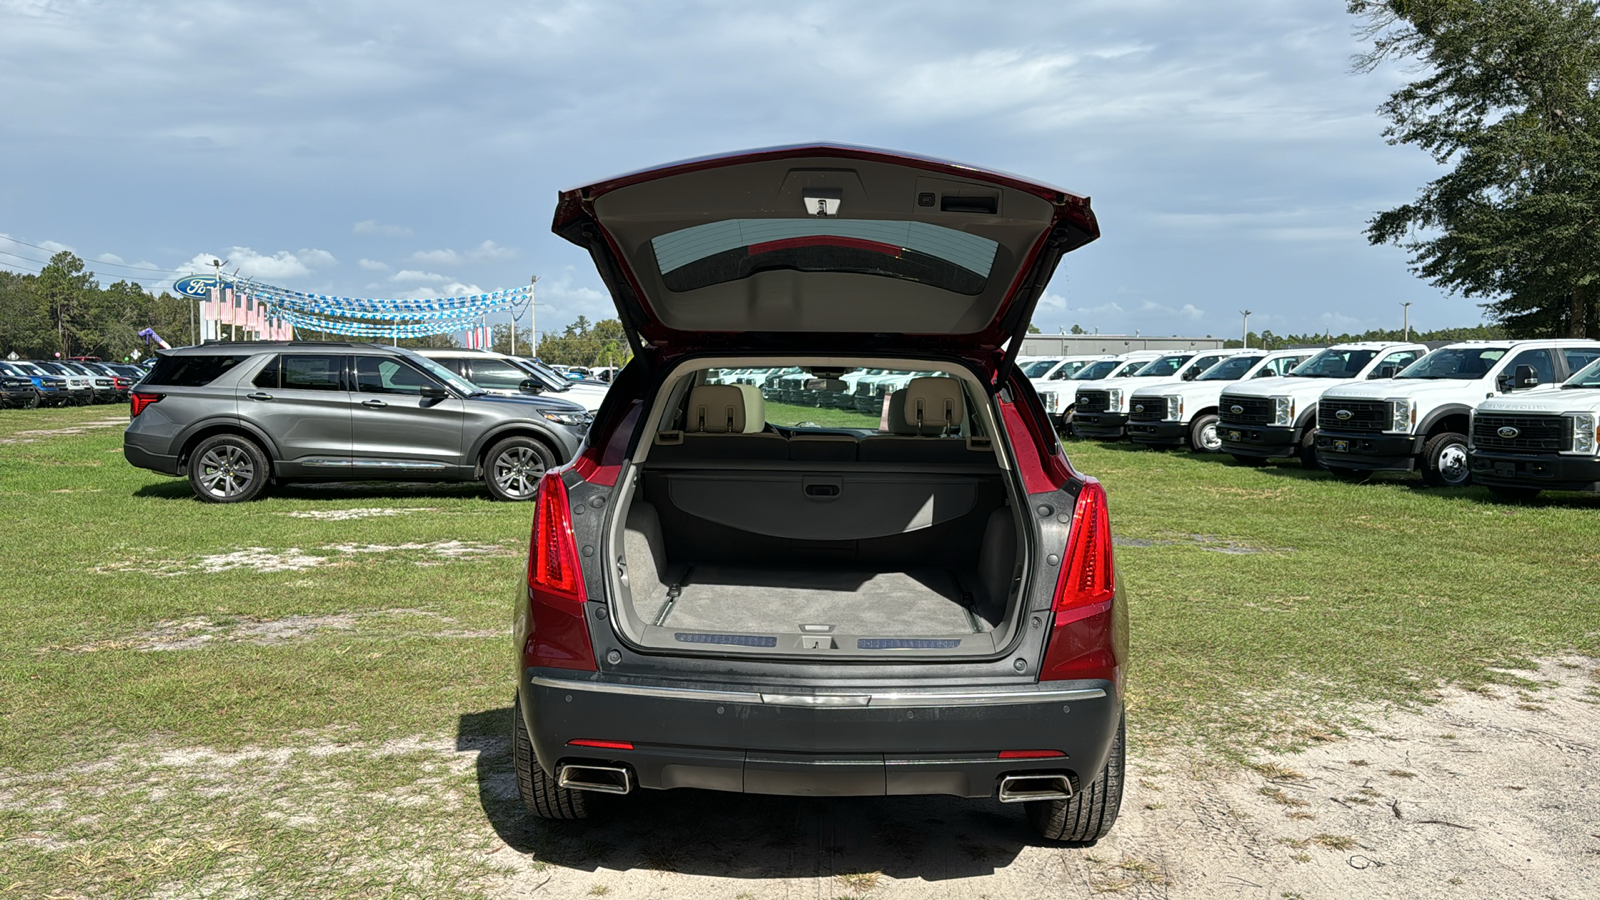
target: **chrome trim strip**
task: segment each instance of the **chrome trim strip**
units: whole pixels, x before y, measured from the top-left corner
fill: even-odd
[[[308,467],[346,468],[352,465],[351,459],[345,458],[312,458],[299,461],[301,465]]]
[[[647,686],[577,681],[534,676],[529,679],[530,685],[551,689],[706,702],[722,702],[815,708],[920,708],[952,705],[993,706],[1070,702],[1105,698],[1108,694],[1101,688],[1023,691],[915,692],[896,691],[864,694],[829,694],[799,695]]]
[[[436,470],[448,468],[445,463],[429,461],[353,458],[349,464],[354,468],[418,469]]]

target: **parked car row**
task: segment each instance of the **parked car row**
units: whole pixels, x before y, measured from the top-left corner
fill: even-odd
[[[1171,354],[1147,363],[1131,374],[1088,380],[1063,404],[1066,387],[1039,386],[1048,408],[1060,408],[1057,425],[1070,435],[1228,453],[1245,465],[1261,465],[1274,458],[1298,458],[1304,465],[1352,479],[1377,471],[1416,471],[1431,486],[1463,486],[1477,481],[1504,497],[1528,498],[1544,490],[1599,491],[1600,341],[1545,339],[1459,342],[1432,350],[1416,343],[1364,342],[1337,345],[1322,350],[1236,351],[1217,360],[1214,354]],[[1093,376],[1093,364],[1072,377]]]
[[[123,364],[73,360],[0,360],[0,407],[17,408],[36,408],[42,406],[78,406],[100,403],[127,402],[130,389],[146,374],[140,367]]]

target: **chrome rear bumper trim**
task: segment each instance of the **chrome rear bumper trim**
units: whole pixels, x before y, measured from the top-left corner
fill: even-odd
[[[614,683],[584,682],[535,676],[528,680],[534,686],[556,690],[706,702],[727,702],[758,705],[822,708],[920,708],[951,706],[994,706],[1070,702],[1105,698],[1108,694],[1101,688],[1012,691],[923,692],[895,691],[860,694],[781,694],[633,685]]]

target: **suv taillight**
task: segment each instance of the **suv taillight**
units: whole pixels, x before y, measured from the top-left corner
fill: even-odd
[[[1087,480],[1077,498],[1067,549],[1053,602],[1054,620],[1040,676],[1042,680],[1091,679],[1118,680],[1114,601],[1116,586],[1106,494],[1099,482]]]
[[[164,395],[155,393],[145,393],[135,392],[130,394],[130,418],[136,417],[148,406],[161,400]]]
[[[527,579],[530,608],[529,633],[523,654],[525,666],[573,669],[593,671],[597,668],[587,630],[585,615],[586,594],[575,541],[568,493],[559,471],[549,471],[540,480],[531,532]]]

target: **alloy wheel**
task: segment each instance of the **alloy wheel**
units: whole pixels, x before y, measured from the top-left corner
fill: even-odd
[[[248,454],[238,446],[224,444],[207,450],[201,458],[199,480],[204,489],[214,497],[223,498],[237,497],[249,489],[254,482],[256,474],[255,466]]]
[[[532,448],[525,446],[514,446],[501,453],[495,460],[492,469],[492,476],[496,485],[505,495],[518,499],[526,499],[535,493],[539,481],[546,471],[543,461]]]

